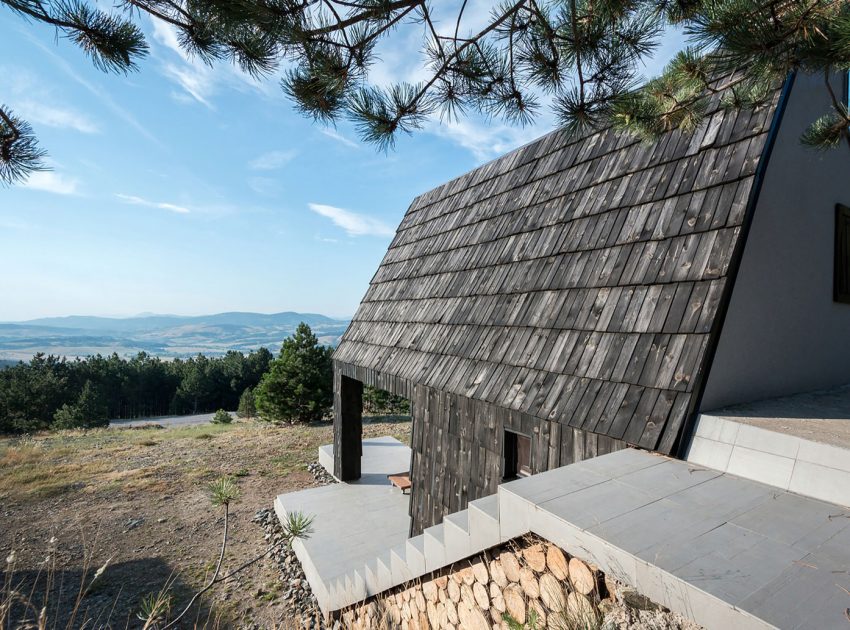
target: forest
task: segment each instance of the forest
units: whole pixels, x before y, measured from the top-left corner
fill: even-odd
[[[187,359],[164,360],[141,352],[130,360],[114,354],[107,356],[98,355],[72,360],[52,355],[38,354],[29,362],[21,362],[0,371],[0,433],[19,433],[70,426],[103,425],[110,419],[122,419],[209,412],[219,409],[235,410],[244,391],[257,386],[273,360],[273,354],[265,347],[247,354],[231,351],[220,357],[197,356]]]
[[[219,357],[201,355],[186,359],[165,360],[142,352],[127,360],[115,353],[106,357],[98,355],[70,360],[54,355],[38,354],[29,362],[20,362],[0,370],[0,433],[27,433],[48,429],[89,428],[108,425],[110,419],[127,419],[212,412],[218,410],[237,410],[241,417],[257,416],[264,420],[280,423],[310,422],[325,419],[330,412],[333,400],[331,348],[321,344],[307,325],[302,323],[293,336],[285,340],[277,358],[266,347],[245,354],[232,350]],[[406,415],[410,413],[409,400],[366,386],[363,397],[364,412],[369,415]]]

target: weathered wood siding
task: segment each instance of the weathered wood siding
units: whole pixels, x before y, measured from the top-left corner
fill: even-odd
[[[532,441],[531,464],[533,474],[626,447],[624,442],[569,426],[566,422],[545,420],[490,404],[389,376],[368,369],[335,362],[336,379],[351,378],[409,398],[413,417],[411,477],[413,483],[410,506],[413,535],[420,533],[424,528],[442,522],[443,515],[465,509],[469,501],[495,493],[503,473],[502,465],[504,430],[510,430],[530,436]]]
[[[419,197],[412,203],[334,356],[339,361],[393,375],[421,385],[666,453],[673,451],[700,376],[757,173],[776,110],[775,103],[749,112],[723,109],[716,94],[705,122],[692,135],[673,130],[651,145],[610,129],[575,139],[557,131]]]

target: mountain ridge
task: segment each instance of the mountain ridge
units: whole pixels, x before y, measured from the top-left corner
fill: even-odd
[[[132,356],[140,352],[165,357],[185,357],[200,353],[216,356],[230,350],[249,351],[264,346],[275,352],[284,339],[292,334],[300,322],[305,321],[323,343],[335,346],[348,324],[348,319],[336,319],[321,314],[286,311],[275,313],[260,313],[245,311],[230,311],[215,314],[186,316],[149,314],[124,318],[74,315],[5,322],[0,322],[0,359],[10,360],[27,359],[39,352],[73,357],[117,353],[122,356]]]

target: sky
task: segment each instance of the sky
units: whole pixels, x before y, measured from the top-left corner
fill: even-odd
[[[297,114],[274,78],[257,82],[225,63],[211,68],[181,52],[170,28],[143,17],[141,23],[151,49],[139,71],[126,76],[99,72],[81,50],[46,26],[28,23],[0,6],[0,101],[30,123],[49,156],[50,171],[33,174],[25,184],[0,189],[0,248],[5,264],[0,279],[0,321],[20,321],[39,317],[72,315],[131,316],[143,313],[194,315],[228,311],[313,312],[341,318],[353,315],[410,202],[416,196],[551,130],[555,120],[546,110],[533,126],[523,128],[475,118],[449,124],[434,120],[413,135],[399,137],[395,149],[383,154],[360,142],[349,124],[327,128]],[[384,46],[369,78],[378,84],[424,77],[418,52],[422,39],[415,25],[398,31]],[[487,1],[474,0],[465,13],[469,29],[486,17]],[[646,70],[647,77],[656,73],[677,43],[668,38]]]

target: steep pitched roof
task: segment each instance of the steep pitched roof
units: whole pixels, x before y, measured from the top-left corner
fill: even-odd
[[[716,94],[706,120],[693,135],[673,130],[651,145],[610,129],[573,140],[557,131],[416,198],[408,210],[352,322],[335,353],[334,359],[646,447],[670,452],[695,391],[695,377],[705,357],[735,247],[740,237],[758,163],[764,151],[780,92],[769,106],[739,112],[722,109]]]

